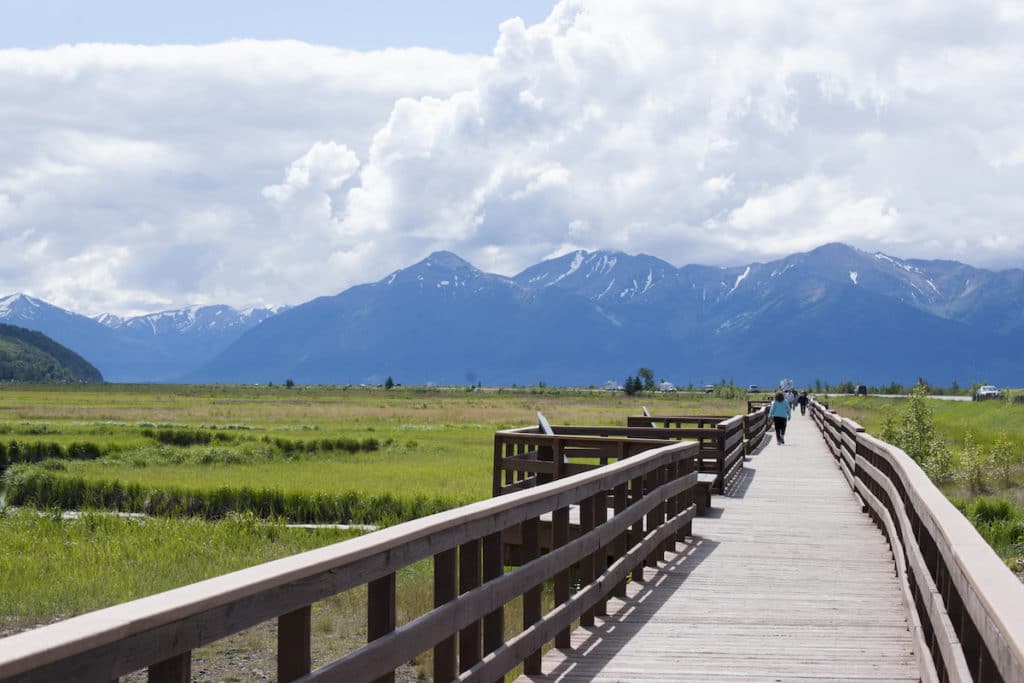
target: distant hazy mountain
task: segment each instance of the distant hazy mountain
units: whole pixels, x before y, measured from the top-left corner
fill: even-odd
[[[379,383],[389,375],[402,382],[601,384],[606,378],[622,379],[642,365],[681,385],[722,380],[770,385],[783,376],[876,383],[914,380],[1024,382],[1016,338],[1024,328],[1024,270],[993,272],[945,261],[906,261],[834,243],[772,262],[725,268],[691,265],[678,268],[652,256],[580,251],[534,265],[512,278],[485,273],[451,253],[441,252],[372,284],[357,286],[331,297],[322,297],[268,319],[187,377],[195,381],[251,382],[274,381]]]
[[[214,356],[247,331],[275,313],[269,309],[249,309],[240,311],[227,306],[199,306],[122,319],[108,314],[87,318],[21,293],[0,298],[0,321],[40,331],[79,353],[98,367],[109,381],[139,382],[144,381],[174,381]]]
[[[0,381],[37,382],[103,382],[103,377],[97,369],[80,356],[40,332],[10,325],[0,324]]]

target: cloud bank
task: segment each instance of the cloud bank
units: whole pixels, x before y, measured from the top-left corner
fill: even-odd
[[[87,313],[144,311],[191,302],[296,303],[380,277],[437,249],[454,250],[484,269],[507,273],[577,246],[652,253],[674,263],[732,264],[767,259],[834,240],[905,256],[953,258],[996,269],[1024,264],[1024,33],[1021,3],[858,3],[836,8],[814,2],[679,3],[562,0],[544,22],[528,27],[515,18],[502,24],[493,55],[469,56],[419,49],[360,53],[293,42],[238,41],[208,46],[75,45],[46,50],[0,50],[0,159],[0,245],[8,255],[0,269],[0,290],[23,290]]]

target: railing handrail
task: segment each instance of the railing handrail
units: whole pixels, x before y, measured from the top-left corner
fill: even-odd
[[[939,637],[933,637],[933,659],[949,658],[953,661],[939,661],[951,681],[966,675],[985,680],[1024,681],[1024,587],[970,522],[949,501],[914,460],[902,450],[867,433],[855,422],[824,410],[817,404],[823,421],[852,431],[856,451],[855,489],[870,502],[880,493],[892,499],[890,490],[879,477],[890,482],[899,500],[891,501],[902,518],[891,521],[902,545],[913,544],[913,548],[904,548],[907,567],[924,566],[931,588],[931,595],[922,584],[914,589],[921,598],[918,611],[923,619],[933,608],[932,600],[938,600],[945,623],[931,625],[934,633],[946,628],[954,629],[956,642],[938,642]],[[986,671],[982,654],[963,660],[962,641],[980,638],[996,671]],[[973,631],[967,634],[965,622],[955,623],[950,603],[953,598],[950,588],[954,589],[964,614],[973,623]],[[888,465],[881,470],[869,461],[869,456],[880,458]],[[934,544],[934,551],[919,544],[926,538]],[[950,646],[960,651],[949,655]],[[961,671],[965,665],[970,673]]]
[[[510,527],[622,485],[679,459],[695,457],[697,444],[681,442],[643,452],[631,458],[541,486],[445,511],[340,543],[276,560],[140,599],[96,611],[3,639],[0,651],[0,679],[17,676],[81,655],[95,656],[98,651],[132,639],[159,638],[161,643],[174,643],[175,651],[161,651],[158,659],[132,659],[123,651],[106,658],[119,661],[110,676],[117,676],[185,652],[267,620],[279,617],[323,598],[387,576],[412,563],[448,551],[468,541],[483,539]],[[228,611],[259,596],[266,596],[272,590],[275,598],[243,618],[235,614],[230,627],[216,626],[200,632],[195,623],[215,611]]]

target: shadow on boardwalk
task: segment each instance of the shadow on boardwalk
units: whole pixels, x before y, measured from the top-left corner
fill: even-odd
[[[593,627],[579,627],[577,635],[583,632],[589,633],[582,642],[574,638],[575,645],[572,651],[563,651],[568,657],[563,659],[546,674],[534,676],[523,676],[518,680],[539,681],[557,680],[570,675],[581,664],[577,656],[586,655],[592,661],[606,662],[630,643],[647,621],[646,615],[656,613],[673,595],[690,573],[713,553],[720,543],[697,536],[689,538],[684,547],[656,570],[649,568],[644,572],[647,581],[624,600],[612,598],[609,602],[611,615],[597,618]],[[613,603],[621,603],[616,610]]]

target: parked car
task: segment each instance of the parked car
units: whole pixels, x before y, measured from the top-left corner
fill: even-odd
[[[706,393],[713,393],[715,388],[715,385],[711,384],[706,384],[703,389],[705,394]]]
[[[996,398],[1000,398],[1002,395],[1001,391],[994,385],[982,385],[977,391],[975,395],[975,400],[983,400]]]
[[[759,387],[755,384],[750,384],[747,389],[748,393],[756,393],[760,391]]]
[[[866,385],[860,384],[856,386],[855,394],[859,396],[867,396],[867,389]]]

